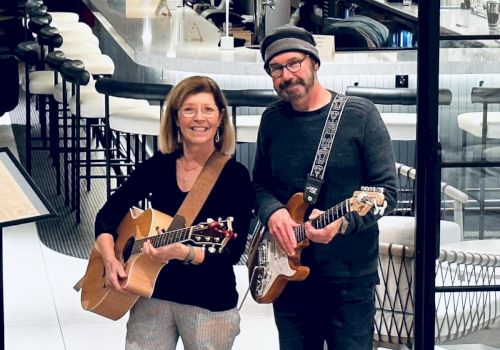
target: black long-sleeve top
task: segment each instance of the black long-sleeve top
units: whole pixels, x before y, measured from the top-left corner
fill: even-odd
[[[231,158],[226,164],[201,210],[192,225],[203,222],[210,218],[216,219],[220,218],[225,219],[229,216],[234,217],[233,228],[238,236],[229,241],[222,253],[211,253],[205,251],[205,260],[200,265],[186,265],[178,260],[172,260],[162,269],[158,277],[152,297],[205,308],[214,311],[228,310],[236,306],[238,298],[233,267],[239,260],[245,248],[249,227],[253,197],[248,170],[241,164]],[[127,180],[109,199],[97,214],[95,224],[95,234],[112,233],[116,239],[116,229],[130,207],[135,205],[149,194],[153,208],[173,217],[187,194],[178,187],[176,177],[176,160],[180,154],[163,154],[158,152],[137,167]]]
[[[290,197],[297,192],[303,192],[307,176],[311,169],[330,105],[311,112],[296,112],[290,103],[285,101],[278,101],[267,108],[262,117],[258,135],[256,156],[253,171],[253,184],[259,216],[262,222],[267,224],[270,215],[280,208],[284,208]],[[395,163],[391,141],[387,130],[375,106],[368,100],[356,97],[350,97],[345,107],[335,138],[318,200],[313,207],[325,210],[353,196],[353,192],[359,190],[361,186],[370,186],[383,187],[388,205],[386,213],[394,208],[396,201],[396,182]],[[362,217],[350,212],[347,216],[350,223],[346,235],[336,235],[329,244],[312,244],[302,252],[302,263],[314,269],[321,275],[334,283],[350,283],[359,280],[377,282],[378,228],[377,217],[370,213]]]

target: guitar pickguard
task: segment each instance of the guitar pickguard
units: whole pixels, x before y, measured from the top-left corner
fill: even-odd
[[[259,299],[265,298],[275,287],[275,281],[281,276],[286,278],[294,275],[296,271],[290,267],[288,256],[280,247],[276,240],[267,232],[265,232],[264,236],[257,249],[257,255],[254,260],[256,263],[253,268],[251,285],[255,285],[254,294],[254,298]]]

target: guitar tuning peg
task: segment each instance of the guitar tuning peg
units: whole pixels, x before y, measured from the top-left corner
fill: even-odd
[[[216,250],[213,246],[209,246],[211,247],[208,247],[208,251],[211,253],[215,253],[216,251]]]
[[[215,221],[211,218],[208,218],[206,222],[209,224]]]
[[[227,221],[232,222],[234,221],[234,217],[230,216],[227,218]]]

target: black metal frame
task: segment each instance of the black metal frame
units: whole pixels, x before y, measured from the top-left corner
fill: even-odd
[[[476,35],[470,36],[440,35],[440,1],[419,1],[418,35],[419,39],[417,69],[418,92],[417,121],[417,157],[416,166],[417,170],[416,219],[415,254],[415,309],[422,311],[415,314],[414,342],[414,349],[423,350],[434,348],[435,331],[434,327],[435,307],[435,292],[455,292],[481,290],[488,291],[500,291],[500,286],[436,287],[434,279],[435,261],[438,255],[439,229],[439,197],[439,184],[441,176],[441,152],[438,140],[438,97],[439,75],[439,48],[441,40],[464,40],[497,39],[500,35]],[[465,166],[461,162],[446,162],[444,167],[454,167]],[[425,141],[419,145],[419,140]],[[483,165],[481,161],[476,165]],[[431,235],[436,232],[435,238]],[[493,161],[487,164],[492,165]]]
[[[419,1],[419,9],[418,34],[419,42],[417,56],[417,139],[416,162],[417,175],[416,186],[416,214],[415,257],[415,309],[422,311],[415,314],[414,342],[414,349],[425,350],[434,348],[435,331],[434,327],[435,309],[435,262],[439,253],[437,248],[439,244],[439,210],[441,154],[438,139],[438,102],[439,68],[440,14],[440,1]]]

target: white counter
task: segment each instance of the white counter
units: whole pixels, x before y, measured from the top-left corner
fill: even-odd
[[[217,46],[220,36],[218,29],[189,8],[170,6],[171,16],[162,17],[154,14],[158,9],[158,0],[84,0],[104,29],[134,63],[155,70],[156,77],[168,83],[175,83],[186,76],[194,74],[204,74],[217,78],[223,88],[271,88],[271,81],[264,71],[259,50],[241,47],[228,51],[220,50]],[[385,76],[385,86],[392,86],[394,74],[410,74],[410,86],[416,86],[414,76],[417,71],[417,50],[383,50],[369,52],[365,51],[339,52],[329,57],[323,57],[319,75],[323,82],[335,87],[334,81],[339,82],[339,76],[349,77],[349,81],[336,83],[343,87],[357,81],[369,81],[368,76]],[[463,74],[500,73],[498,62],[498,48],[459,48],[457,49],[441,49],[440,56],[441,63],[440,74]],[[405,6],[406,10],[415,10],[416,6]]]

